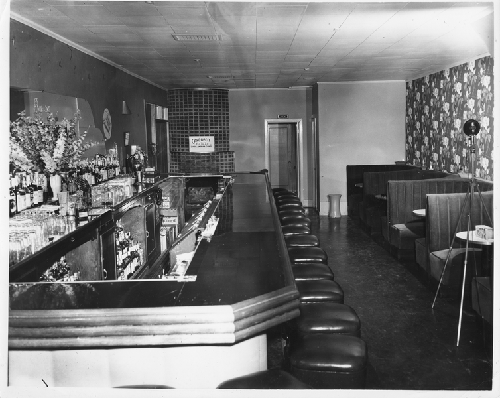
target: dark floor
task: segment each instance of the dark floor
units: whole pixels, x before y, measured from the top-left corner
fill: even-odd
[[[477,320],[467,301],[464,305],[460,342],[456,347],[459,315],[459,298],[448,295],[439,296],[433,309],[431,308],[436,289],[419,273],[417,264],[398,262],[383,246],[381,240],[372,238],[358,226],[358,222],[346,216],[333,220],[325,216],[309,215],[312,221],[312,233],[319,237],[322,248],[328,253],[330,266],[335,275],[335,279],[343,288],[345,295],[345,303],[356,311],[362,323],[362,337],[368,345],[369,361],[366,387],[370,389],[437,390],[492,390],[492,380],[491,331],[482,332],[482,324]],[[270,333],[268,360],[270,368],[282,366],[277,333]]]

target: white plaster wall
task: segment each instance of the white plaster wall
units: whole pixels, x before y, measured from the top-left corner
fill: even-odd
[[[320,178],[320,197],[321,203],[320,214],[328,215],[328,194],[338,193],[342,195],[340,208],[342,216],[347,214],[346,180],[346,166],[358,164],[392,164],[396,161],[405,159],[405,108],[406,94],[404,81],[371,81],[367,82],[318,83],[318,111]]]

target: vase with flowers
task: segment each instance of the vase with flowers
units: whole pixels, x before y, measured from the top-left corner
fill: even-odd
[[[65,118],[58,122],[52,113],[48,112],[45,117],[38,108],[32,116],[26,116],[25,111],[21,112],[18,118],[10,124],[10,138],[9,142],[10,152],[10,162],[12,169],[20,171],[35,171],[43,173],[50,177],[50,182],[53,193],[53,200],[57,200],[57,194],[61,188],[61,182],[60,171],[72,169],[77,166],[83,152],[92,146],[93,142],[84,142],[87,131],[79,133],[76,128],[80,115],[78,111],[71,120]]]

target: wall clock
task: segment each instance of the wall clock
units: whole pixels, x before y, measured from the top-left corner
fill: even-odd
[[[112,125],[111,116],[109,110],[106,108],[103,113],[103,131],[105,139],[109,139],[111,136]]]

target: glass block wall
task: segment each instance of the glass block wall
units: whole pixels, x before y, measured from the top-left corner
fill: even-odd
[[[229,105],[228,90],[220,89],[176,89],[168,91],[169,129],[171,154],[170,159],[170,172],[190,173],[217,172],[222,173],[234,171],[234,152],[229,150]],[[213,136],[215,152],[207,153],[189,153],[189,136]]]

